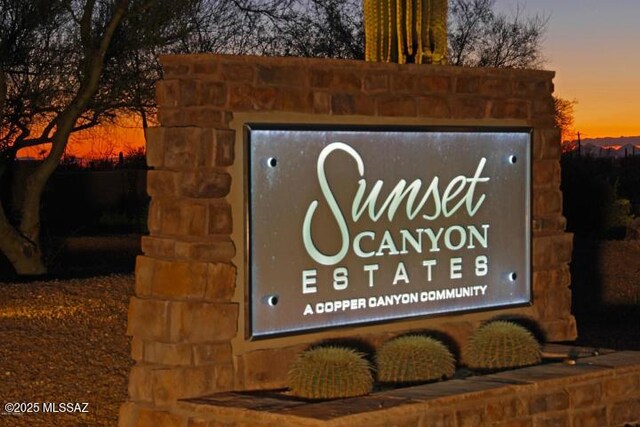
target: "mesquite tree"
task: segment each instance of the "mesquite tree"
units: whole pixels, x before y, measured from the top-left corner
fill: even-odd
[[[494,8],[495,0],[451,0],[449,8],[450,12],[448,35],[449,47],[449,64],[459,66],[509,68],[538,68],[542,62],[541,48],[543,36],[546,30],[547,18],[541,15],[523,16],[523,11],[519,6],[512,15],[495,12]]]
[[[577,103],[576,99],[572,100],[565,99],[558,96],[554,96],[554,107],[555,125],[561,132],[561,142],[564,144],[562,149],[570,149],[572,144],[571,143],[576,137],[577,132],[574,126],[574,114],[575,116],[574,108]]]
[[[364,59],[364,46],[363,7],[362,0],[296,0],[286,19],[275,27],[272,36],[273,41],[263,53],[275,55],[336,58]]]
[[[61,83],[44,89],[53,93],[42,95],[51,99],[47,119],[37,124],[43,126],[43,133],[50,142],[50,151],[44,160],[27,179],[22,205],[19,209],[18,226],[12,224],[6,214],[4,207],[0,207],[0,249],[11,262],[19,274],[40,274],[45,272],[39,244],[40,224],[40,199],[46,182],[57,166],[63,154],[70,134],[98,90],[107,50],[118,27],[130,8],[130,0],[122,0],[108,4],[97,3],[93,0],[89,0],[83,4],[76,2],[51,2],[51,7],[47,9],[40,1],[36,4],[45,10],[38,10],[36,16],[28,8],[35,3],[4,1],[3,13],[6,24],[2,32],[2,63],[0,67],[0,79],[4,94],[2,109],[3,126],[7,117],[6,95],[8,91],[22,86],[13,84],[13,80],[40,80],[42,70],[49,69],[48,59],[57,62],[60,67],[68,67],[70,81],[76,79],[70,93],[61,93],[70,88]],[[24,134],[21,144],[30,144],[28,137],[36,123],[13,121],[12,126],[3,127],[3,134]],[[44,54],[41,43],[50,48],[64,57],[32,57],[34,53]],[[5,161],[15,155],[15,148],[3,147]],[[77,50],[71,50],[67,37],[77,35]],[[64,104],[57,108],[54,102],[57,93]],[[58,26],[53,27],[38,20],[57,21]],[[77,29],[73,34],[60,29],[65,27]],[[65,63],[66,55],[74,58]],[[76,63],[76,67],[69,66],[72,61]],[[17,56],[12,58],[12,52],[17,52]],[[27,116],[27,121],[35,118]],[[37,86],[31,90],[37,91]]]
[[[20,148],[46,144],[49,152],[24,182],[21,204],[10,211],[0,204],[0,250],[9,260],[18,274],[31,275],[46,273],[40,242],[40,201],[45,184],[60,162],[72,132],[95,125],[118,110],[123,98],[119,92],[119,70],[127,69],[132,53],[156,46],[189,30],[192,24],[189,20],[198,4],[195,0],[53,0],[1,0],[0,32],[0,174],[4,173],[11,164]]]
[[[40,242],[40,201],[45,184],[61,160],[71,134],[109,121],[122,114],[137,114],[145,126],[154,113],[154,84],[162,75],[157,59],[160,53],[184,53],[210,51],[233,53],[262,53],[273,45],[276,23],[286,22],[286,14],[293,0],[0,0],[0,139],[0,182],[7,183],[7,171],[12,165],[19,150],[29,147],[44,147],[45,156],[24,183],[19,206],[0,205],[0,250],[9,260],[18,274],[31,275],[46,273]]]

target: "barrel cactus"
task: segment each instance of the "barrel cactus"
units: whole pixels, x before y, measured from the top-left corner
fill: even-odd
[[[541,359],[540,345],[528,330],[517,324],[505,321],[494,321],[484,325],[469,337],[465,347],[465,359],[469,368],[483,370],[492,370],[528,366],[540,363]]]
[[[291,393],[295,396],[310,399],[328,399],[360,396],[370,393],[373,387],[373,380],[370,363],[363,357],[364,355],[351,349],[333,346],[313,348],[301,353],[293,363],[288,375],[288,382]]]
[[[410,383],[431,381],[451,377],[455,371],[455,359],[447,347],[439,341],[430,337],[417,335],[407,335],[388,341],[380,347],[376,354],[378,381],[385,383]]]

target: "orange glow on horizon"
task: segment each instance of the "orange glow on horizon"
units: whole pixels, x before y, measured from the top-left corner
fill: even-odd
[[[640,67],[640,58],[623,55],[612,57],[609,64],[601,60],[577,58],[573,54],[564,52],[553,55],[556,63],[551,63],[548,68],[557,72],[554,80],[556,95],[564,99],[577,101],[574,107],[574,127],[576,132],[580,132],[581,138],[603,138],[636,137],[640,135],[640,81],[636,70]]]
[[[134,117],[121,117],[114,123],[100,125],[71,135],[64,155],[87,159],[98,159],[117,158],[120,152],[124,154],[145,147],[144,131],[139,119]],[[45,157],[49,151],[49,144],[23,149],[18,152],[18,157],[40,159]]]
[[[102,125],[73,134],[70,138],[65,155],[91,160],[111,158],[117,158],[120,152],[124,154],[145,147],[146,143],[141,123],[135,118],[121,118],[116,123]],[[576,113],[574,131],[569,133],[568,141],[576,141],[578,130],[582,139],[603,138],[636,137],[640,136],[640,128],[637,123],[632,122],[626,123],[615,122],[609,123],[592,123],[581,120],[578,110]],[[33,147],[21,150],[18,155],[19,158],[43,159],[49,151],[49,145],[44,145],[39,147]],[[581,106],[577,104],[576,111]]]
[[[144,132],[140,121],[135,118],[127,117],[117,119],[117,123],[103,125],[80,132],[72,138],[71,138],[67,147],[66,154],[82,158],[93,159],[98,159],[110,157],[116,157],[121,152],[125,153],[141,148],[145,148],[145,143]]]
[[[636,103],[632,103],[620,105],[610,105],[604,106],[600,103],[587,98],[587,100],[582,102],[579,100],[575,107],[575,129],[580,132],[582,138],[603,138],[610,137],[614,138],[625,137],[635,137],[640,136],[640,104]]]
[[[614,138],[625,137],[636,137],[640,136],[640,129],[636,126],[631,125],[623,126],[616,124],[606,125],[608,124],[598,124],[594,125],[584,124],[577,124],[575,129],[580,129],[581,139],[590,138],[605,138],[610,137]]]

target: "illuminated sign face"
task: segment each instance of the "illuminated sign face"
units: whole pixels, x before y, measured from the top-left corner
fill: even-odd
[[[530,162],[531,131],[527,129],[447,129],[380,127],[318,128],[248,125],[246,129],[248,168],[248,228],[249,334],[255,338],[335,327],[526,304],[530,302]]]

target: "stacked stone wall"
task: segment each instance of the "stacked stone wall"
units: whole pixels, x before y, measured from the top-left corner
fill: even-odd
[[[273,394],[268,395],[225,393],[207,398],[193,399],[181,402],[171,412],[142,407],[139,414],[140,425],[188,427],[252,427],[257,426],[290,427],[336,427],[347,426],[386,427],[390,426],[465,427],[487,426],[498,427],[568,427],[601,426],[622,427],[640,424],[640,352],[614,352],[609,354],[581,359],[574,365],[558,363],[542,365],[494,374],[384,391],[361,397],[344,400],[317,402],[303,402]]]
[[[444,66],[367,63],[359,61],[239,56],[198,55],[162,57],[164,79],[157,86],[158,117],[160,126],[147,131],[148,191],[150,196],[149,235],[142,239],[143,254],[136,262],[136,296],[131,300],[127,333],[132,336],[132,356],[135,362],[129,380],[129,402],[122,407],[121,426],[135,426],[141,410],[171,411],[179,399],[230,390],[282,387],[291,358],[306,346],[323,338],[358,336],[376,346],[385,339],[411,329],[440,329],[460,342],[481,322],[498,315],[513,314],[534,318],[550,341],[571,340],[577,335],[571,308],[569,264],[572,250],[572,236],[565,231],[560,184],[560,135],[554,124],[552,71],[477,69]],[[253,343],[245,337],[245,303],[244,256],[242,123],[249,120],[363,124],[367,123],[492,126],[527,126],[533,128],[532,226],[533,304],[529,307],[360,327]]]

